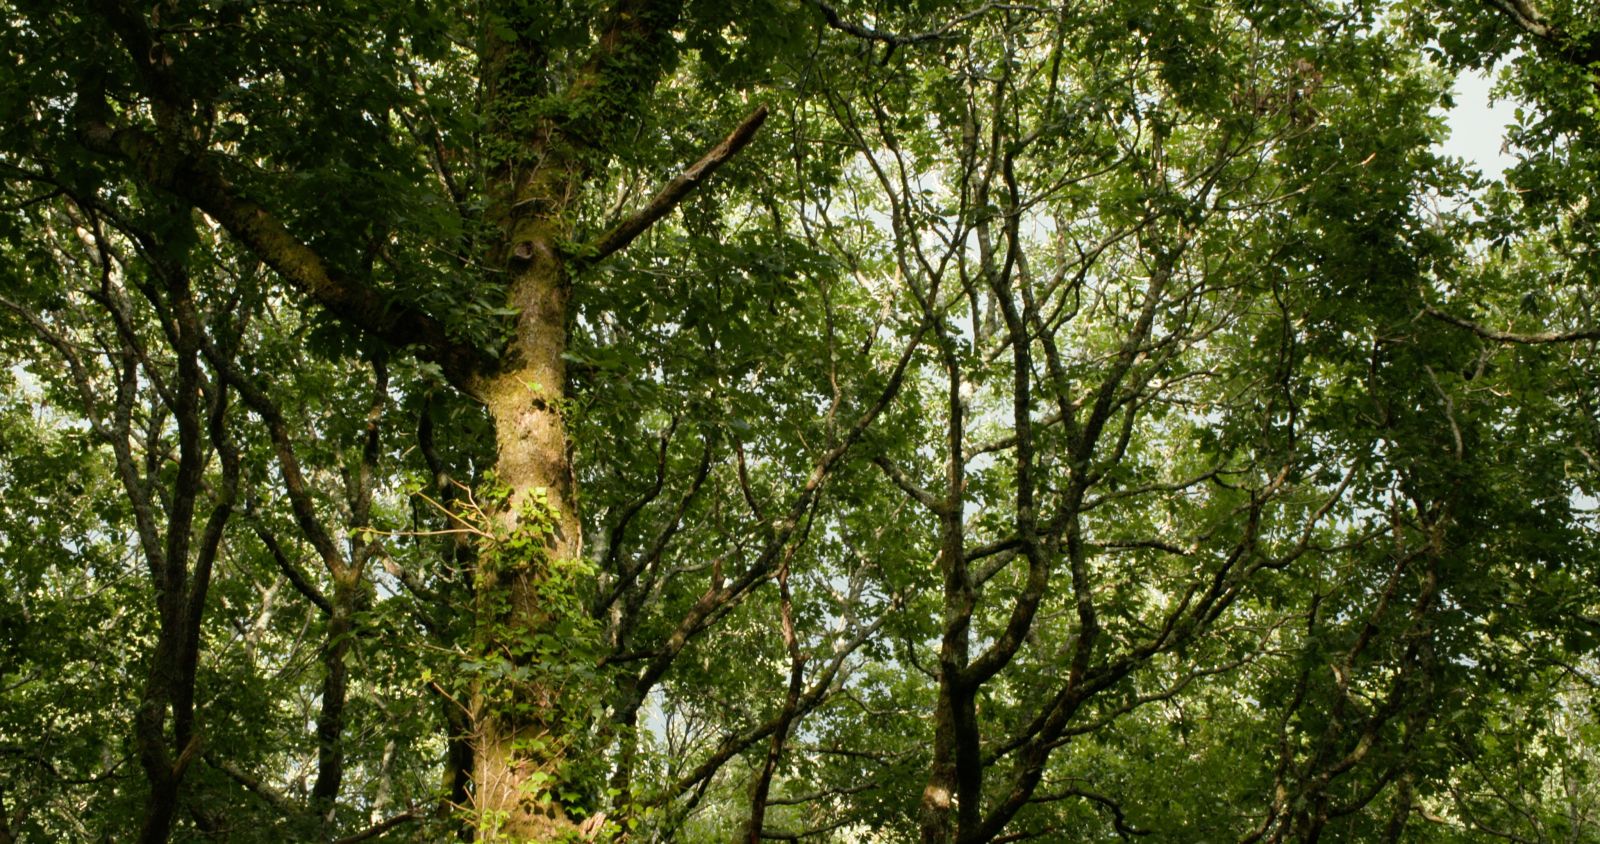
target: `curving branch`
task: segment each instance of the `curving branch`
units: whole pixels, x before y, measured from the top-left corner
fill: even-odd
[[[312,582],[300,566],[290,559],[274,535],[257,521],[253,521],[252,527],[258,538],[273,558],[280,571],[297,591],[315,605],[324,616],[330,616],[333,611],[332,605],[327,598]]]
[[[1483,0],[1490,6],[1502,12],[1514,22],[1517,26],[1530,34],[1547,39],[1554,38],[1558,32],[1548,22],[1537,8],[1527,0]]]
[[[150,99],[158,131],[118,124],[103,87],[91,80],[79,90],[75,114],[80,142],[91,151],[122,161],[145,185],[174,194],[214,219],[283,278],[353,328],[399,347],[420,346],[423,357],[440,365],[448,377],[459,386],[467,384],[472,374],[492,364],[487,354],[450,334],[439,319],[376,288],[365,279],[346,277],[328,266],[317,252],[294,236],[277,216],[239,192],[219,168],[217,158],[195,149],[187,136],[195,135],[195,102],[176,69],[174,56],[139,10],[122,0],[97,0],[95,10],[117,36],[138,73],[139,82]]]
[[[317,252],[295,237],[276,216],[258,203],[241,195],[223,174],[212,157],[171,150],[153,134],[139,128],[114,126],[106,121],[90,119],[81,123],[79,137],[91,151],[120,160],[134,168],[140,181],[175,195],[211,217],[284,279],[347,325],[398,347],[418,347],[422,357],[438,364],[454,384],[465,385],[472,374],[490,367],[492,362],[485,352],[451,335],[440,320],[377,289],[365,280],[346,276],[329,267]]]
[[[1587,39],[1581,39],[1549,20],[1531,0],[1481,0],[1484,4],[1499,12],[1521,31],[1535,38],[1561,59],[1583,66],[1588,66],[1600,61],[1600,40],[1591,33]]]
[[[1120,837],[1126,840],[1134,836],[1148,836],[1152,831],[1139,828],[1129,823],[1121,803],[1103,794],[1076,787],[1068,787],[1048,795],[1035,796],[1031,802],[1038,803],[1051,802],[1075,798],[1087,800],[1105,809],[1111,814],[1113,825]],[[997,842],[1013,840],[1011,836],[1004,836],[994,839]]]

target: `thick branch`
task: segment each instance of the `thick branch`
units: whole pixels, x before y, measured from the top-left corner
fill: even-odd
[[[1600,61],[1600,40],[1595,39],[1592,34],[1586,39],[1575,38],[1571,33],[1554,24],[1529,0],[1482,0],[1485,4],[1501,12],[1519,29],[1545,43],[1561,58],[1581,66],[1586,66]]]
[[[1521,344],[1548,344],[1600,339],[1600,329],[1583,329],[1565,332],[1547,332],[1532,334],[1523,334],[1499,331],[1441,311],[1430,305],[1424,305],[1424,312],[1435,319],[1466,329],[1486,339],[1502,342]]]
[[[580,260],[590,263],[597,262],[624,248],[652,225],[671,211],[704,180],[750,143],[768,115],[767,106],[758,107],[698,161],[665,185],[645,206],[614,226],[584,248]]]
[[[872,460],[894,484],[929,511],[936,515],[943,515],[948,508],[947,502],[938,498],[919,484],[886,456],[877,456]]]
[[[123,160],[137,169],[137,177],[154,187],[169,191],[207,214],[293,286],[303,292],[346,324],[398,347],[420,346],[421,356],[439,364],[454,383],[465,384],[471,374],[490,365],[485,353],[451,336],[440,321],[425,312],[398,301],[361,280],[344,276],[327,266],[317,252],[296,238],[277,217],[255,202],[241,196],[210,159],[199,155],[173,155],[153,136],[141,130],[93,122],[84,126],[80,136],[91,150]]]
[[[574,82],[565,93],[566,114],[573,116],[561,122],[559,130],[567,140],[583,145],[591,145],[603,139],[608,131],[634,117],[632,97],[650,91],[666,73],[675,57],[678,47],[672,34],[682,14],[683,0],[617,0],[608,13],[602,32]]]
[[[382,835],[396,827],[419,819],[420,815],[416,810],[407,810],[384,820],[364,830],[336,840],[333,844],[354,844],[372,839]]]
[[[1540,38],[1553,38],[1556,33],[1538,10],[1525,0],[1484,0],[1489,5],[1498,9],[1515,22],[1518,27],[1531,34]]]

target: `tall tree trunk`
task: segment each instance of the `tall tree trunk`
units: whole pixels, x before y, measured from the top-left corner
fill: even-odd
[[[943,600],[938,696],[935,711],[933,746],[929,773],[921,801],[919,816],[922,844],[942,844],[953,840],[952,820],[963,821],[969,808],[955,805],[961,782],[962,731],[973,696],[963,679],[970,657],[970,625],[975,601],[965,555],[963,492],[965,484],[964,441],[964,401],[961,395],[961,370],[949,338],[941,336],[940,348],[948,377],[945,480],[943,495],[935,507],[940,523],[940,549],[938,561],[942,572]],[[960,809],[952,819],[952,808]]]
[[[494,422],[497,448],[496,476],[509,495],[494,524],[504,549],[481,555],[476,578],[479,608],[479,643],[489,657],[514,662],[513,669],[531,669],[532,679],[479,685],[473,703],[474,805],[482,841],[499,835],[521,840],[551,840],[574,826],[543,787],[558,782],[565,739],[556,716],[558,691],[542,685],[534,651],[538,643],[551,635],[555,619],[542,590],[557,567],[581,555],[581,534],[564,417],[566,327],[569,286],[557,246],[559,233],[550,221],[534,219],[512,225],[509,263],[514,273],[510,299],[521,314],[505,368],[482,381],[480,394]]]

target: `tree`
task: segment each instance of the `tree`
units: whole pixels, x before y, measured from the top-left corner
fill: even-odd
[[[182,838],[497,840],[865,837],[968,842],[1042,837],[1292,840],[1588,834],[1583,774],[1593,749],[1594,483],[1592,256],[1584,189],[1591,181],[1593,27],[1575,3],[868,4],[679,2],[275,5],[93,2],[8,5],[9,84],[0,134],[7,230],[3,341],[19,360],[3,417],[8,540],[6,759],[62,759],[0,794],[0,840],[74,836]],[[1520,45],[1513,82],[1530,109],[1509,186],[1487,186],[1433,153],[1449,67],[1490,65]],[[137,690],[116,676],[44,679],[98,649],[143,672]],[[93,516],[70,526],[44,515],[71,505]],[[115,607],[124,624],[84,623],[95,606]],[[1565,810],[1532,794],[1566,784]]]
[[[196,212],[358,337],[415,350],[447,383],[486,408],[498,444],[476,495],[448,514],[451,529],[484,537],[469,573],[477,678],[471,685],[463,730],[471,760],[469,795],[483,835],[542,836],[569,823],[552,796],[572,740],[561,718],[585,701],[552,672],[592,660],[594,632],[573,589],[582,573],[576,485],[567,442],[570,277],[623,248],[750,141],[768,112],[757,106],[705,155],[615,223],[583,237],[577,221],[597,209],[626,126],[645,116],[651,93],[678,63],[675,28],[695,25],[678,3],[620,4],[594,19],[519,5],[481,9],[464,25],[407,6],[381,18],[359,9],[263,10],[95,5],[73,10],[19,8],[15,44],[46,68],[14,103],[19,181],[43,185],[78,208],[111,216],[137,204],[122,232],[173,286],[170,296],[149,295],[152,308],[182,310]],[[367,523],[386,385],[381,371],[350,515],[348,559],[323,524],[280,405],[219,339],[181,321],[171,338],[184,380],[149,414],[176,413],[185,449],[167,534],[181,545],[205,461],[192,391],[202,354],[214,371],[213,416],[220,417],[232,390],[267,428],[297,529],[326,564],[334,596],[320,599],[304,576],[290,578],[329,617],[319,736],[324,761],[313,803],[338,790],[343,651],[372,545]],[[177,782],[192,754],[186,701],[168,702],[194,685],[192,658],[205,590],[201,575],[187,609],[165,609],[151,677],[168,678],[176,640],[189,642],[175,692],[154,688],[143,703],[152,791],[146,840],[166,838]],[[828,471],[885,403],[880,399],[817,460],[814,475],[772,520],[771,535],[749,569],[685,612],[681,640],[769,576]],[[624,723],[683,643],[668,641],[615,709]],[[435,118],[452,86],[471,74],[478,107],[469,119]],[[182,565],[153,565],[158,603],[168,604],[189,587]],[[622,569],[610,604],[641,588],[636,560],[611,558]],[[296,88],[299,83],[335,69],[355,70],[352,87]],[[304,100],[300,119],[330,118],[310,134],[284,118],[282,97]],[[216,502],[207,551],[216,545],[233,508],[231,492]],[[266,527],[259,536],[286,573],[294,569]],[[210,446],[227,462],[226,421],[218,417]],[[762,62],[773,33],[757,32],[748,45]],[[715,23],[731,22],[736,9],[701,9]],[[50,324],[19,304],[18,310],[47,332]],[[123,484],[132,494],[149,483],[131,476]],[[74,55],[61,51],[72,41],[93,46]],[[397,233],[416,224],[426,228],[413,240]],[[171,717],[175,749],[160,735]],[[707,68],[735,82],[741,70]],[[437,179],[417,184],[425,161]],[[476,309],[494,320],[462,319]],[[619,540],[632,512],[612,532]]]

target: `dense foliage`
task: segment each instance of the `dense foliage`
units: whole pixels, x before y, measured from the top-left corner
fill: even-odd
[[[1600,19],[1587,0],[1106,0],[1056,4],[698,0],[256,3],[245,0],[5,0],[0,108],[0,566],[0,841],[1077,841],[1600,841],[1600,284]],[[1519,106],[1503,180],[1439,154],[1455,74],[1488,69]]]

